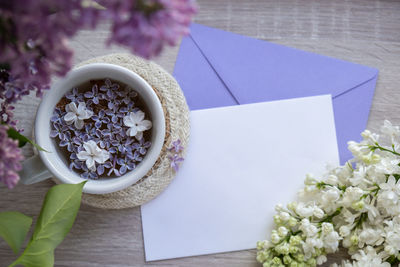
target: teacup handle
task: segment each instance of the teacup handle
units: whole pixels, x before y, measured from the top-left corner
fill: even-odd
[[[26,185],[36,183],[47,179],[53,176],[51,174],[47,169],[38,155],[36,155],[26,160],[22,163],[22,169],[19,173],[21,182]]]

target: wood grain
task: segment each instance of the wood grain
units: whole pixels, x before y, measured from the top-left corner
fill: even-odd
[[[194,21],[199,23],[317,53],[375,67],[380,70],[379,78],[367,128],[377,130],[385,117],[399,126],[400,122],[400,82],[398,77],[400,72],[400,1],[395,0],[223,0],[199,0],[199,12]],[[56,251],[56,266],[80,266],[84,267],[101,266],[211,266],[261,266],[256,263],[254,250],[186,258],[149,263],[145,263],[141,225],[140,209],[136,208],[118,211],[103,210],[82,206],[72,231]],[[52,182],[48,181],[29,186],[20,185],[13,190],[0,189],[0,210],[17,210],[32,216],[38,214],[45,192],[52,186]],[[119,47],[104,47],[108,32],[108,24],[103,24],[95,31],[82,31],[70,44],[75,49],[75,63],[94,57],[114,52],[127,52]],[[39,100],[32,96],[27,96],[18,106],[15,113],[26,134],[31,134],[34,117]],[[160,57],[155,60],[168,71],[172,72],[179,47],[167,48]],[[0,240],[0,266],[7,266],[15,257],[4,242]],[[347,254],[343,251],[330,257],[330,262],[338,261]],[[28,148],[23,150],[27,157],[32,155],[32,150]]]

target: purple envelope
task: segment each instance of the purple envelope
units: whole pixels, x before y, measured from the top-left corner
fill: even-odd
[[[197,24],[192,24],[190,35],[183,39],[177,59],[174,71],[174,75],[183,90],[189,106],[193,110],[224,106],[328,94],[332,95],[339,152],[340,158],[342,163],[351,158],[351,154],[347,149],[347,141],[352,140],[360,140],[360,134],[366,127],[370,108],[378,75],[378,70],[373,68],[283,46],[212,28]],[[237,128],[240,129],[240,121]]]

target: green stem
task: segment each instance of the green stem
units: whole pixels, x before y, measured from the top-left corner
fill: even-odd
[[[377,143],[375,143],[375,146],[369,146],[372,151],[377,150],[375,149],[380,149],[378,150],[389,152],[395,155],[400,156],[400,153],[397,153],[394,149],[393,147],[393,150],[388,149],[381,146]]]

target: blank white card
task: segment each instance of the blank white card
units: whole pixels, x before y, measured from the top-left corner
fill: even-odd
[[[192,111],[191,115],[191,136],[185,160],[176,177],[165,191],[155,199],[142,206],[142,222],[146,259],[148,261],[256,248],[256,241],[266,239],[273,227],[274,206],[279,203],[287,203],[295,199],[307,173],[320,174],[324,171],[326,164],[339,164],[335,127],[331,96],[320,96]]]

